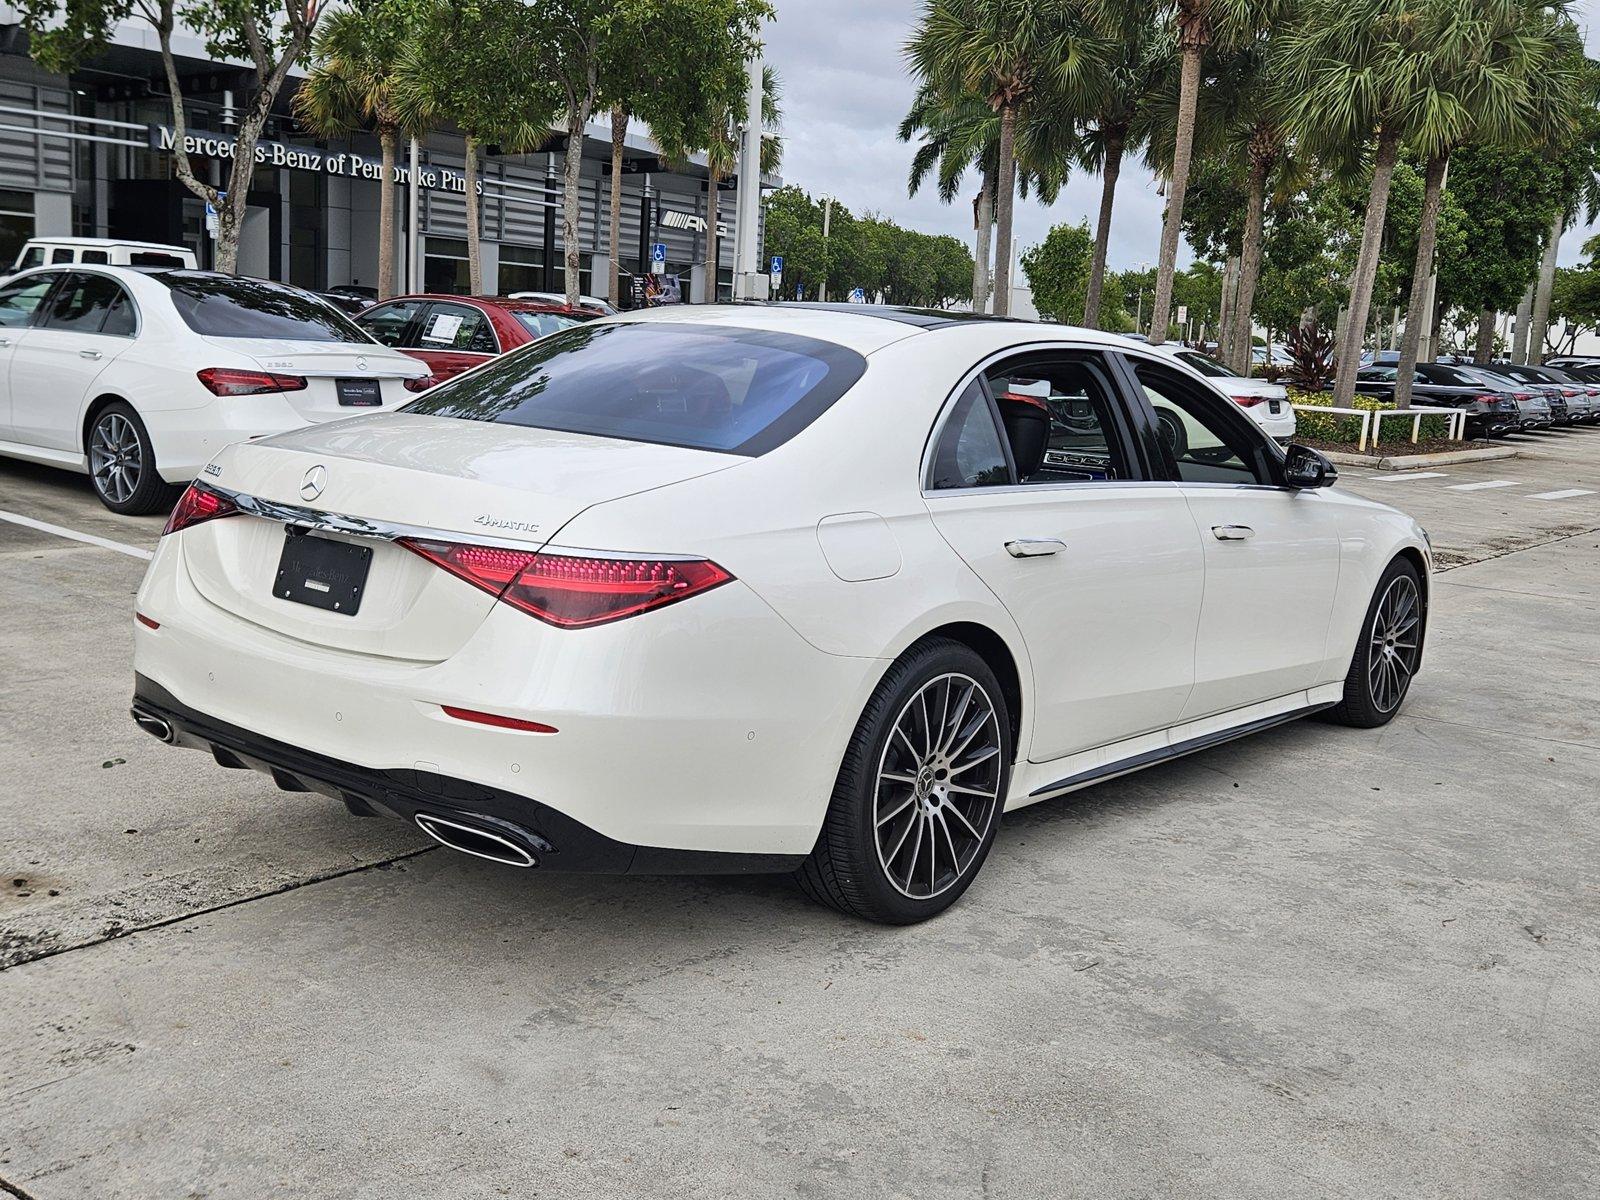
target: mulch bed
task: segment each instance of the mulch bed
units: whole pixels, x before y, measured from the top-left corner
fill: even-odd
[[[1408,439],[1387,440],[1376,446],[1369,442],[1366,452],[1358,451],[1355,441],[1331,441],[1297,436],[1294,441],[1321,450],[1353,454],[1364,453],[1376,459],[1387,457],[1401,457],[1416,454],[1442,453],[1468,449],[1482,448],[1491,444],[1483,440],[1465,441],[1460,442],[1437,438],[1431,439],[1423,438],[1413,445]]]

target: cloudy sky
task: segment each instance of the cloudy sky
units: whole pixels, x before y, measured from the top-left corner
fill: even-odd
[[[918,0],[775,0],[779,19],[768,29],[767,58],[782,75],[785,143],[784,178],[816,194],[831,193],[854,211],[876,210],[912,228],[971,239],[971,218],[968,204],[944,206],[929,187],[909,199],[905,189],[913,147],[894,136],[914,92],[901,58],[901,49],[920,5]],[[1156,261],[1162,205],[1149,172],[1130,161],[1120,179],[1110,250],[1111,268],[1124,269]],[[1016,212],[1019,248],[1037,242],[1054,223],[1092,218],[1099,201],[1099,179],[1079,174],[1071,180],[1054,207],[1021,201]],[[1591,54],[1600,55],[1600,0],[1581,0],[1573,6],[1586,28]],[[1563,239],[1561,262],[1572,263],[1590,230],[1573,229]],[[968,192],[978,189],[974,174]]]

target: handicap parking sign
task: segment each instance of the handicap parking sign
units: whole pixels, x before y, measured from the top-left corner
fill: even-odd
[[[861,304],[865,303],[865,296],[864,291],[860,286],[852,289],[849,295],[849,303]]]
[[[667,255],[667,246],[663,243],[652,243],[651,247],[650,258],[653,263],[665,263]]]
[[[772,255],[770,262],[770,274],[777,276],[782,276],[784,260],[782,255]]]

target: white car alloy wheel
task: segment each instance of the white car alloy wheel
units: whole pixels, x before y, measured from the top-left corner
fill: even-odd
[[[1367,676],[1372,705],[1380,713],[1389,714],[1398,709],[1408,689],[1420,650],[1421,617],[1418,588],[1415,579],[1408,574],[1401,574],[1391,581],[1379,600],[1369,634]]]
[[[930,900],[960,883],[979,856],[999,800],[1002,745],[996,708],[980,682],[963,673],[948,673],[928,681],[903,706],[879,760],[875,814],[875,833],[879,865],[893,888],[912,900]]]
[[[126,504],[137,490],[145,468],[143,447],[130,419],[113,409],[102,415],[95,424],[90,447],[90,468],[96,489],[107,502],[117,505]]]

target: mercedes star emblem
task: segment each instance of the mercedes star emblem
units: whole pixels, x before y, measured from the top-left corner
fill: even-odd
[[[325,465],[319,464],[310,468],[306,473],[300,487],[300,494],[302,498],[308,501],[316,500],[322,493],[325,487],[327,471]]]

